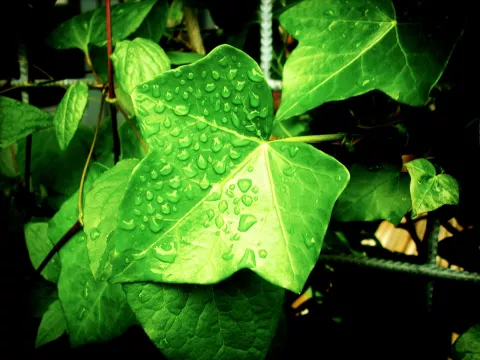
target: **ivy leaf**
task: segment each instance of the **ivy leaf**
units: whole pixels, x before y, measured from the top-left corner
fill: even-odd
[[[55,49],[61,49],[78,48],[87,54],[89,44],[100,46],[107,45],[105,8],[101,7],[96,9],[74,17],[58,26],[49,36],[47,39],[48,44]],[[127,3],[115,5],[111,9],[112,39],[113,45],[124,39],[138,29],[157,1],[158,0],[146,0],[139,3]]]
[[[134,168],[140,161],[131,159],[118,162],[116,166],[107,171],[97,179],[93,188],[86,196],[85,201],[84,230],[87,237],[87,247],[90,260],[90,267],[93,274],[96,279],[100,279],[105,270],[101,263],[103,256],[107,249],[107,243],[108,239],[113,233],[117,226],[117,216],[120,203],[124,195],[127,183]]]
[[[146,153],[139,140],[130,126],[127,121],[123,121],[119,126],[118,130],[120,139],[121,151],[121,159],[141,159],[145,157]],[[135,126],[136,125],[136,121],[135,117],[130,118],[130,122]],[[138,127],[136,127],[136,128],[138,132]]]
[[[476,360],[480,359],[480,325],[477,324],[469,329],[458,338],[455,342],[453,346],[453,350],[451,356],[453,360]]]
[[[5,148],[17,141],[39,130],[53,125],[52,120],[52,116],[46,112],[38,108],[12,99],[7,97],[0,96],[0,149]]]
[[[183,17],[183,0],[173,0],[169,8],[168,13],[167,27],[171,28],[181,24]]]
[[[282,102],[276,116],[279,121],[303,113],[325,102],[344,99],[378,89],[400,102],[415,106],[424,105],[430,91],[444,71],[454,45],[458,39],[461,31],[446,27],[444,19],[419,23],[417,19],[403,19],[397,15],[392,0],[376,0],[326,1],[306,0],[285,11],[280,17],[281,25],[298,40],[299,44],[288,59],[284,67]]]
[[[37,269],[53,247],[53,245],[50,241],[47,233],[48,223],[44,222],[30,222],[25,225],[25,235],[26,243],[31,262],[34,268]],[[55,255],[42,272],[41,274],[45,279],[55,283],[57,283],[60,271],[60,262],[57,254]]]
[[[133,39],[138,38],[142,38],[149,39],[156,43],[158,43],[165,31],[167,23],[168,13],[169,8],[167,0],[159,0],[153,7],[144,20],[140,26],[130,37]]]
[[[255,61],[241,51],[224,44],[198,62],[165,73],[156,79],[139,86],[132,94],[138,122],[150,149],[149,153],[134,170],[119,212],[119,228],[115,231],[116,248],[111,281],[120,282],[145,281],[211,284],[223,280],[242,268],[249,268],[276,285],[300,292],[311,270],[317,261],[334,202],[348,182],[349,175],[345,167],[333,158],[307,144],[283,141],[266,142],[270,135],[273,112],[271,92]]]
[[[193,63],[203,58],[205,56],[199,53],[191,52],[174,51],[170,51],[166,53],[170,60],[171,64],[176,65],[181,65]]]
[[[411,207],[411,202],[409,189],[410,183],[410,179],[407,173],[401,173],[401,163],[397,164],[390,164],[386,163],[374,168],[370,168],[361,164],[354,164],[349,170],[351,175],[351,179],[346,189],[340,196],[334,208],[332,216],[338,221],[366,221],[387,220],[397,226],[405,214]]]
[[[282,309],[284,290],[270,284],[251,272],[239,272],[231,278],[213,286],[183,285],[175,285],[144,283],[124,284],[128,302],[135,313],[138,320],[152,341],[168,359],[180,359],[184,360],[195,359],[264,359],[275,332]]]
[[[79,125],[85,111],[88,99],[88,86],[82,82],[77,82],[69,87],[67,91],[58,106],[54,118],[54,123],[58,142],[61,150],[65,150],[68,146],[74,135]]]
[[[58,285],[58,295],[62,305],[72,346],[76,346],[87,343],[108,341],[121,334],[133,323],[134,319],[126,301],[125,294],[120,284],[111,284],[105,281],[97,281],[93,276],[90,268],[86,245],[85,236],[82,232],[78,232],[60,249],[61,269]],[[62,237],[75,221],[78,215],[76,200],[77,196],[75,195],[68,199],[49,223],[48,234],[54,244]]]
[[[281,121],[274,121],[272,132],[272,136],[279,138],[283,138],[306,135],[310,133],[310,127],[309,125],[312,120],[311,116],[307,115],[300,115],[302,116],[297,116]]]
[[[121,88],[125,93],[130,94],[137,85],[154,78],[164,72],[170,69],[170,63],[169,59],[161,47],[152,41],[146,39],[138,38],[132,41],[126,40],[119,43],[111,57],[115,69],[115,73]]]
[[[60,301],[57,299],[50,305],[47,311],[43,316],[38,330],[35,346],[37,348],[60,337],[66,330],[66,323]]]
[[[405,164],[411,177],[410,190],[412,201],[412,218],[421,213],[432,211],[444,205],[458,205],[459,197],[459,189],[458,182],[451,176],[447,174],[442,174],[436,175],[435,167],[426,159],[416,159]]]

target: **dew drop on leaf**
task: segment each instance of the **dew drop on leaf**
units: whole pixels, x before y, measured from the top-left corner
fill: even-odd
[[[136,195],[134,202],[135,205],[138,206],[142,203],[142,201],[141,197],[137,196]]]
[[[165,244],[164,246],[156,246],[153,253],[155,257],[159,260],[163,262],[169,263],[173,263],[175,261],[177,254],[177,248],[176,243],[172,242],[171,241],[168,245],[167,249],[164,248]]]
[[[236,90],[240,92],[244,89],[246,82],[241,80],[238,80],[235,84],[234,86]]]
[[[242,214],[240,217],[238,228],[239,231],[244,232],[248,231],[256,222],[257,224],[257,219],[254,215],[246,214]]]
[[[288,149],[290,157],[293,158],[296,156],[299,150],[299,148],[297,147],[289,147]]]
[[[230,240],[233,241],[239,241],[240,239],[240,234],[236,233],[230,237]]]
[[[181,185],[181,180],[179,176],[177,176],[179,175],[175,176],[169,180],[168,185],[173,189],[178,189]]]
[[[173,170],[173,168],[171,164],[170,163],[166,163],[159,171],[161,175],[165,176],[170,174]]]
[[[221,216],[217,216],[215,219],[215,225],[220,229],[224,224],[225,223],[223,217]]]
[[[90,232],[89,234],[91,239],[91,240],[95,240],[99,238],[100,234],[100,232],[97,228],[93,228]]]
[[[161,212],[165,215],[167,215],[171,213],[171,211],[170,206],[166,203],[161,206]]]
[[[249,102],[251,107],[257,108],[260,104],[260,99],[258,95],[253,92],[249,92]]]
[[[323,14],[327,16],[332,16],[334,15],[334,11],[332,9],[328,9],[324,11]]]
[[[228,261],[228,260],[232,260],[234,257],[234,244],[230,245],[229,250],[222,254],[222,259]]]
[[[79,319],[77,320],[82,320],[86,311],[86,308],[82,306],[79,311],[78,314],[77,318]]]
[[[263,249],[259,250],[258,253],[259,257],[263,259],[267,257],[268,255],[267,251]]]
[[[230,82],[231,81],[236,77],[238,70],[236,69],[230,69],[227,74],[227,78]]]
[[[145,194],[145,198],[149,201],[153,199],[153,193],[151,191],[147,190]]]
[[[207,161],[203,155],[201,153],[198,157],[196,162],[198,167],[202,170],[204,170],[206,169],[208,165]]]
[[[226,56],[222,56],[224,57],[220,58],[218,62],[220,66],[225,67],[228,65],[228,58]]]
[[[190,105],[188,104],[179,104],[178,106],[177,104],[173,110],[174,114],[179,116],[183,116],[188,114],[190,110]]]
[[[315,238],[311,236],[311,235],[307,233],[304,233],[302,234],[305,246],[309,249],[313,247],[314,246],[316,242],[315,243]]]
[[[206,213],[209,220],[211,221],[214,217],[214,211],[212,209],[208,209]]]
[[[138,209],[136,207],[133,211],[136,216],[140,216],[141,215],[141,211]]]
[[[293,177],[296,171],[296,168],[294,166],[291,166],[284,168],[283,171],[282,171],[284,175],[289,177]]]
[[[223,98],[227,98],[229,97],[231,93],[229,89],[225,86],[224,86],[222,90],[221,94]]]
[[[177,204],[180,200],[180,195],[179,195],[177,190],[173,190],[173,191],[169,193],[170,192],[165,193],[165,196],[167,200],[174,204]]]
[[[156,199],[157,203],[159,204],[163,203],[164,199],[161,195],[158,195]]]
[[[163,222],[158,221],[155,217],[150,217],[149,220],[149,228],[151,232],[156,233],[160,232],[163,228]]]
[[[167,91],[165,95],[165,99],[168,101],[171,101],[173,98],[173,94],[171,92]]]
[[[141,88],[141,90],[143,93],[147,93],[150,89],[150,86],[147,84],[143,84]]]
[[[250,206],[253,202],[253,201],[252,197],[245,194],[244,194],[241,199],[243,204],[247,206]]]
[[[247,171],[249,172],[253,172],[254,168],[251,164],[249,167],[248,165]]]
[[[158,114],[162,114],[165,111],[166,107],[162,101],[159,101],[154,108],[154,112]]]
[[[146,222],[148,222],[148,218],[147,215],[144,215],[143,217],[143,221]]]
[[[252,81],[258,83],[263,81],[264,79],[264,78],[260,71],[256,68],[251,68],[247,73],[248,78]]]
[[[177,154],[177,158],[182,161],[188,160],[190,157],[190,153],[187,149],[183,149],[182,151]]]
[[[210,183],[208,179],[207,178],[206,173],[199,183],[199,185],[202,190],[206,190],[210,185]]]
[[[181,128],[177,126],[175,127],[170,131],[170,135],[175,136],[173,137],[177,137],[179,136],[181,132]]]
[[[169,117],[166,117],[163,124],[165,128],[170,128],[171,126],[171,121]]]
[[[234,184],[230,184],[229,187],[229,189],[233,191],[234,189],[235,191],[235,185]]]
[[[187,79],[192,80],[194,78],[194,74],[191,72],[187,74]]]
[[[240,213],[240,207],[237,203],[237,205],[235,205],[234,209],[234,213],[235,215],[239,215]]]
[[[223,160],[216,161],[213,165],[213,170],[219,175],[221,175],[225,173],[226,169],[226,163],[225,159],[221,159]]]
[[[252,185],[252,180],[250,179],[245,179],[247,178],[238,180],[237,184],[240,190],[244,193],[245,193],[250,189]]]
[[[218,208],[220,212],[224,213],[228,208],[228,204],[226,200],[223,200],[219,202]]]
[[[255,194],[256,194],[260,191],[259,190],[258,186],[253,186],[252,188],[252,192]]]
[[[150,215],[154,213],[155,211],[155,210],[151,203],[148,203],[146,207],[147,210],[146,210],[149,215],[150,213]]]
[[[206,92],[211,92],[215,90],[216,88],[216,87],[215,83],[211,82],[213,83],[207,83],[204,88]]]
[[[238,265],[239,268],[254,268],[256,265],[256,258],[255,254],[252,249],[246,249],[242,258],[239,262]]]
[[[212,77],[214,80],[218,80],[220,76],[219,72],[214,70],[211,73]]]

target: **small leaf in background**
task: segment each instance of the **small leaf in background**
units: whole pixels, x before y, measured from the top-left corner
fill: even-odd
[[[47,311],[43,316],[38,330],[35,346],[37,348],[60,337],[66,330],[66,323],[62,307],[60,301],[57,299],[50,305]]]
[[[58,142],[61,149],[65,150],[68,146],[76,131],[82,119],[88,100],[88,96],[89,92],[88,87],[84,82],[77,82],[69,87],[67,91],[58,106],[55,113],[54,122]]]
[[[168,28],[171,28],[181,24],[183,17],[183,0],[173,0],[168,10],[168,14],[167,25]]]
[[[4,149],[18,140],[22,139],[31,134],[39,130],[53,125],[52,116],[46,112],[34,106],[23,103],[4,96],[0,96],[0,149]]]
[[[284,298],[284,290],[267,282],[251,272],[241,272],[228,279],[213,286],[175,285],[143,283],[124,284],[128,301],[138,320],[152,341],[169,360],[223,359],[255,360],[265,358],[282,312],[282,306]]]
[[[88,45],[104,46],[107,42],[106,31],[105,8],[101,7],[96,9],[74,17],[58,26],[49,36],[47,41],[50,46],[56,49],[61,49],[78,48],[88,54]],[[113,44],[124,39],[138,29],[157,1],[158,0],[146,0],[139,3],[127,3],[115,5],[111,7],[112,39]]]
[[[167,24],[167,18],[169,13],[168,0],[158,0],[139,27],[129,38],[133,39],[138,38],[142,38],[151,40],[156,43],[158,43],[165,31]],[[126,2],[132,2],[131,0]]]
[[[146,39],[138,38],[132,41],[128,40],[120,42],[111,56],[115,70],[115,75],[120,87],[126,94],[130,94],[136,86],[144,82],[152,79],[170,69],[170,63],[169,59],[161,47],[152,41]]]
[[[108,57],[107,50],[106,46],[100,47],[95,46],[90,44],[89,49],[89,54],[91,59],[92,65],[97,75],[104,84],[108,82],[108,62],[107,64]]]
[[[284,67],[282,103],[277,113],[277,119],[285,119],[303,113],[328,101],[339,100],[362,94],[375,89],[381,90],[397,101],[415,106],[424,105],[432,88],[443,72],[449,59],[451,52],[461,33],[461,29],[456,25],[452,28],[444,16],[420,23],[405,12],[397,16],[394,4],[389,0],[375,0],[367,2],[363,0],[339,1],[328,0],[324,1],[308,0],[297,4],[286,11],[280,17],[281,25],[298,40],[299,44],[289,57]],[[425,6],[420,3],[412,6],[407,13],[415,14],[418,6]],[[419,9],[418,13],[433,14],[429,9]]]
[[[37,269],[38,267],[48,254],[53,247],[53,245],[47,236],[48,223],[44,222],[30,222],[25,225],[25,235],[26,243],[31,262],[34,268]],[[55,283],[58,281],[60,270],[60,263],[58,255],[55,255],[42,272],[41,274],[45,279]]]
[[[403,217],[411,207],[411,201],[409,188],[410,184],[410,179],[407,173],[401,173],[401,163],[397,164],[384,163],[379,166],[374,168],[359,164],[353,164],[349,170],[351,177],[350,181],[346,189],[340,196],[335,205],[332,216],[337,221],[364,221],[387,220],[393,224],[398,225]]]
[[[0,149],[0,174],[6,177],[11,178],[17,178],[20,174],[20,170],[15,162],[16,158],[16,154],[18,151],[18,144],[14,143],[3,149]]]
[[[304,115],[297,116],[281,121],[274,121],[272,132],[272,136],[279,138],[283,138],[306,135],[310,133],[309,129],[310,127],[309,125],[312,120],[311,116],[306,114]]]
[[[121,159],[143,159],[148,153],[145,151],[130,125],[127,121],[123,121],[120,125],[118,129],[120,139],[121,149]],[[136,126],[136,121],[135,117],[130,119],[132,126]],[[136,130],[140,133],[137,126]]]
[[[87,246],[91,270],[96,279],[101,278],[105,269],[105,264],[100,263],[107,249],[107,243],[108,239],[113,233],[117,226],[117,219],[118,209],[125,192],[130,176],[134,168],[139,162],[138,160],[130,159],[118,162],[115,166],[104,173],[96,180],[93,189],[87,193],[85,200],[84,214],[84,229],[87,239]]]
[[[333,158],[307,144],[291,142],[266,142],[270,135],[273,112],[271,91],[255,61],[239,50],[223,44],[200,61],[165,73],[154,80],[139,85],[132,95],[140,128],[151,150],[134,170],[119,211],[119,227],[115,232],[115,251],[112,280],[116,282],[146,281],[209,284],[225,279],[240,269],[248,268],[275,284],[299,293],[317,260],[334,202],[348,182],[349,175],[345,167]]]
[[[87,252],[85,235],[80,230],[60,249],[61,271],[58,283],[58,295],[62,305],[72,346],[78,346],[86,343],[107,341],[123,333],[128,327],[134,323],[134,317],[126,301],[125,294],[120,284],[111,284],[105,281],[98,281],[93,277]],[[78,216],[77,199],[77,193],[66,201],[55,215],[49,222],[48,233],[50,240],[54,243],[58,242],[62,237],[75,222]],[[91,178],[99,175],[98,170],[95,174],[91,174]],[[89,190],[87,185],[84,192]]]
[[[455,342],[453,346],[451,357],[454,360],[476,360],[480,359],[480,325],[477,324],[461,335]]]
[[[432,211],[444,205],[457,205],[459,200],[459,186],[457,181],[451,176],[447,174],[442,174],[436,175],[436,169],[427,159],[416,159],[405,164],[411,177],[410,190],[412,201],[412,218],[421,213]]]
[[[172,65],[181,65],[193,63],[203,58],[205,56],[203,55],[198,53],[192,52],[170,51],[166,53],[169,58]]]

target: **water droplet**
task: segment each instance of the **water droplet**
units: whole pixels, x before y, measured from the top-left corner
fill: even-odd
[[[260,249],[258,252],[259,257],[263,259],[267,257],[268,255],[267,251],[263,249]]]
[[[177,69],[173,71],[173,73],[174,77],[178,78],[182,75],[182,71],[179,69]]]
[[[201,169],[203,170],[207,168],[208,164],[205,158],[202,154],[200,154],[197,159],[197,166]]]
[[[191,72],[187,74],[187,79],[192,80],[194,78],[194,74]]]
[[[334,15],[334,11],[332,9],[328,9],[324,11],[323,14],[327,16],[332,16]]]
[[[166,117],[163,124],[166,129],[167,127],[167,129],[171,127],[171,121],[169,117]]]
[[[152,215],[155,211],[155,210],[152,204],[150,202],[148,205],[147,203],[146,209],[148,210],[146,210],[148,214]]]
[[[142,214],[140,210],[135,208],[133,211],[133,213],[137,216],[141,216],[141,214]]]
[[[86,308],[82,306],[80,309],[80,310],[77,317],[78,317],[78,320],[82,320],[86,311]]]
[[[222,56],[224,57],[220,58],[218,62],[220,66],[225,67],[228,65],[228,58],[226,56]]]
[[[257,83],[260,82],[264,81],[264,78],[260,70],[256,68],[251,68],[247,73],[248,78],[252,81]]]
[[[261,109],[260,114],[259,114],[261,118],[265,119],[268,115],[268,109],[269,108],[265,107]]]
[[[167,91],[165,95],[165,99],[168,101],[171,101],[173,98],[173,94],[171,92]]]
[[[151,232],[156,233],[160,232],[163,228],[164,227],[163,222],[157,221],[156,217],[150,217],[149,220],[149,228]]]
[[[208,136],[204,133],[202,133],[199,138],[200,141],[204,143],[208,141]]]
[[[253,172],[254,168],[252,165],[250,165],[247,167],[247,171],[249,172]]]
[[[154,84],[152,87],[152,96],[156,98],[160,97],[161,93],[160,90],[160,86],[158,84]]]
[[[240,94],[238,93],[237,92],[232,100],[232,103],[236,105],[240,105],[243,104],[242,98]],[[238,107],[237,110],[233,110],[236,111],[238,111]]]
[[[230,82],[231,81],[236,77],[238,70],[233,68],[229,70],[227,74],[227,78]]]
[[[141,88],[141,91],[144,93],[148,92],[150,89],[150,88],[149,84],[143,84]]]
[[[234,246],[233,244],[228,248],[230,249],[226,252],[222,254],[222,259],[226,261],[232,260],[234,257]]]
[[[163,262],[169,263],[173,263],[175,261],[177,254],[177,247],[176,243],[170,241],[169,245],[170,246],[166,249],[165,250],[166,245],[156,246],[153,253],[156,258]]]
[[[230,198],[234,198],[234,194],[231,190],[227,190],[226,193],[226,195],[230,197]]]
[[[369,83],[371,81],[368,79],[360,79],[357,81],[357,85],[361,87],[363,87]]]
[[[235,160],[241,157],[241,153],[237,150],[233,148],[230,148],[229,153],[230,158],[234,160]]]
[[[307,233],[302,233],[305,246],[310,249],[311,248],[316,244],[315,238],[310,235]]]
[[[231,107],[229,103],[224,103],[223,111],[225,112],[229,112],[231,111]]]
[[[179,147],[181,148],[185,148],[190,146],[192,142],[192,137],[190,135],[186,135],[186,136],[179,138],[178,143],[179,141]]]
[[[119,227],[125,230],[130,231],[134,230],[136,226],[135,227],[134,219],[129,219],[131,220],[122,220],[119,225]]]
[[[162,114],[165,110],[166,108],[163,102],[161,101],[159,101],[154,108],[154,111],[158,114]]]
[[[169,132],[171,136],[178,137],[181,133],[181,128],[177,126],[175,127]]]
[[[138,113],[143,116],[148,116],[149,114],[149,112],[142,106],[138,106],[137,109]]]
[[[225,223],[223,217],[221,216],[217,216],[215,219],[215,225],[220,229],[224,224]]]
[[[172,174],[173,169],[172,165],[170,163],[166,163],[159,171],[160,174],[164,176],[169,175],[171,172]]]
[[[218,208],[221,213],[224,213],[228,208],[228,204],[226,200],[223,200],[219,202]]]
[[[214,80],[218,80],[220,76],[219,72],[214,70],[211,73],[212,77]]]
[[[239,262],[238,265],[239,268],[254,268],[256,265],[256,260],[255,253],[250,249],[246,249],[242,258]]]
[[[166,203],[161,206],[161,212],[165,215],[167,215],[171,213],[171,210],[169,204]]]
[[[144,215],[143,217],[143,221],[146,222],[148,221],[148,219],[147,215]]]
[[[246,82],[241,80],[237,80],[234,86],[236,90],[240,92],[244,89]]]
[[[294,147],[288,147],[288,151],[291,158],[294,158],[297,154],[299,150],[300,149],[296,146]]]
[[[210,183],[208,179],[207,178],[206,174],[205,174],[201,181],[200,180],[199,185],[202,190],[206,190],[210,185]]]
[[[253,203],[253,201],[252,197],[245,194],[244,194],[241,199],[244,205],[249,206]]]
[[[145,194],[145,198],[150,201],[151,200],[153,199],[153,193],[151,191],[147,190]]]
[[[177,175],[169,180],[169,186],[173,189],[178,189],[181,185],[181,180],[179,176]]]
[[[251,179],[242,179],[238,180],[237,184],[240,190],[244,193],[245,193],[251,188],[252,184],[252,183]]]
[[[89,286],[87,281],[85,284],[84,290],[84,294],[83,295],[85,299],[87,299],[89,295],[90,291]]]
[[[219,138],[218,137],[214,137],[212,141],[211,146],[212,151],[216,153],[222,149],[224,145],[223,141]]]
[[[295,175],[296,169],[294,166],[290,166],[288,167],[283,169],[283,171],[282,171],[285,176],[292,177]]]
[[[230,90],[225,86],[224,86],[222,90],[221,94],[223,98],[228,98],[231,94]]]
[[[183,149],[180,153],[177,154],[177,158],[182,161],[188,160],[190,157],[190,153],[187,149]]]
[[[240,217],[238,228],[239,231],[244,232],[248,231],[256,222],[257,224],[257,219],[255,216],[248,214],[242,214]]]
[[[235,185],[234,184],[230,184],[229,187],[229,189],[233,191],[234,189],[235,191]]]
[[[258,95],[253,92],[250,92],[248,93],[249,97],[249,102],[251,107],[257,108],[260,104],[260,99]]]
[[[239,215],[240,213],[240,207],[237,203],[237,205],[235,205],[234,209],[234,213],[235,215]]]
[[[188,104],[179,104],[181,105],[176,105],[174,109],[173,110],[174,114],[179,116],[183,116],[188,114],[190,110],[190,105]]]
[[[163,203],[164,199],[161,195],[158,195],[156,199],[157,203],[159,204]]]
[[[142,201],[141,197],[137,196],[136,195],[134,202],[135,205],[138,206],[142,203]]]
[[[207,83],[204,88],[206,90],[204,91],[210,92],[214,91],[216,89],[216,85],[213,83]]]

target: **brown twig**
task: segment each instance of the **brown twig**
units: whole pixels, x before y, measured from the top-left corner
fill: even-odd
[[[187,6],[183,7],[184,16],[184,20],[188,35],[190,44],[195,52],[205,55],[205,50],[202,39],[198,22],[197,13],[191,8]]]

